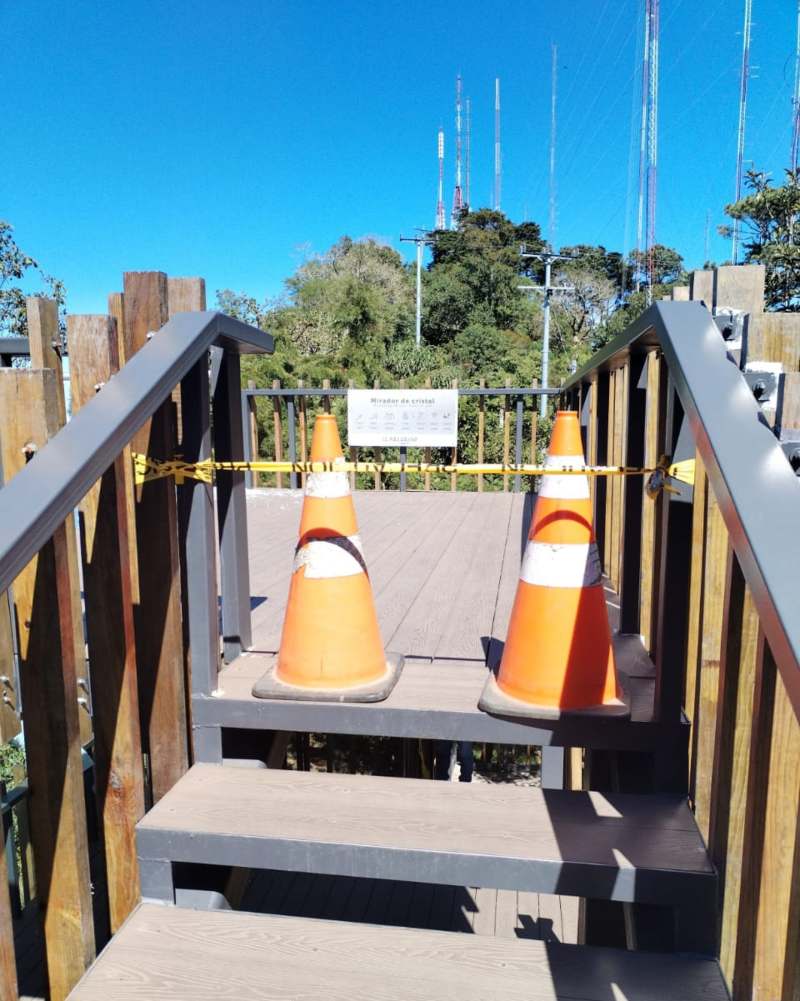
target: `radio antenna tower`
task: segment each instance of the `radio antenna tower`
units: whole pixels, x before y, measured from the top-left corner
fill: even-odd
[[[551,69],[551,123],[550,146],[549,179],[549,239],[551,248],[555,250],[556,220],[556,133],[557,115],[557,45],[552,42],[551,47],[552,64]]]
[[[750,52],[751,28],[752,0],[745,0],[744,11],[743,40],[739,98],[739,113],[737,143],[736,183],[735,200],[737,202],[741,199],[747,104],[747,95],[750,70],[749,66]],[[739,219],[734,219],[732,234],[732,261],[734,265],[738,264],[740,229],[740,223]]]
[[[793,97],[793,122],[791,156],[790,161],[793,172],[797,170],[800,141],[800,0],[798,0],[797,15],[795,70]]]
[[[471,172],[471,102],[469,97],[466,98],[466,138],[465,161],[465,200],[464,209],[468,212],[471,202],[470,190]]]
[[[496,77],[495,82],[495,131],[494,154],[494,209],[499,212],[501,209],[501,151],[500,128],[500,80]]]
[[[438,134],[438,193],[435,230],[443,230],[446,228],[443,194],[444,166],[444,130],[440,127]]]
[[[451,216],[451,229],[456,229],[464,207],[462,191],[462,84],[461,75],[458,73],[456,81],[456,113],[455,117],[456,133],[456,167],[455,184]]]
[[[650,77],[650,0],[646,0],[644,19],[644,38],[642,64],[642,86],[639,162],[637,225],[636,292],[640,290],[643,265],[645,194],[647,183],[647,144]]]
[[[650,100],[648,138],[648,220],[647,224],[648,284],[647,303],[651,305],[654,280],[654,250],[656,239],[657,171],[658,151],[658,95],[659,73],[659,0],[649,0],[651,23],[650,27],[649,90]]]

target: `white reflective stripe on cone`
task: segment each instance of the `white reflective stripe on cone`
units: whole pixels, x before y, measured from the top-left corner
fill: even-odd
[[[590,495],[588,477],[577,475],[563,475],[552,474],[542,476],[538,496],[542,497],[567,500],[588,499]],[[569,455],[567,456],[548,456],[545,462],[545,468],[557,468],[564,467],[585,468],[585,462],[582,455]]]
[[[317,472],[307,474],[305,496],[327,499],[334,499],[344,497],[350,494],[348,475],[344,472]]]
[[[552,544],[528,540],[519,578],[529,584],[549,587],[576,588],[594,586],[601,583],[602,573],[599,555],[596,543],[580,544]]]
[[[297,550],[294,561],[293,573],[305,567],[305,579],[321,579],[351,576],[365,572],[362,545],[359,534],[348,537],[337,536],[326,539],[313,539]]]

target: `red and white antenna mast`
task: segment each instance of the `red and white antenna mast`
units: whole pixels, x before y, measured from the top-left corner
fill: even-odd
[[[748,82],[750,73],[749,61],[750,55],[752,0],[745,0],[744,11],[742,58],[740,81],[739,102],[739,114],[737,140],[737,156],[735,201],[740,201],[742,193],[742,181],[746,123]],[[738,264],[740,224],[739,219],[734,219],[732,234],[732,264]]]
[[[648,149],[647,142],[650,75],[650,0],[646,0],[644,19],[644,37],[642,63],[642,98],[641,109],[638,188],[637,223],[637,244],[636,291],[640,289],[643,270],[643,254],[645,234],[645,195],[647,187],[647,161]]]
[[[471,203],[470,189],[471,173],[471,102],[469,97],[466,98],[466,138],[465,161],[465,201],[464,203],[465,211],[468,211]]]
[[[496,77],[495,84],[495,114],[494,118],[495,130],[494,153],[494,210],[499,212],[501,209],[501,150],[500,127],[500,80]]]
[[[459,73],[456,80],[456,103],[455,107],[456,113],[455,117],[456,133],[456,170],[451,219],[451,228],[456,229],[464,206],[462,191],[462,142],[461,138],[462,124],[462,80]]]
[[[793,171],[797,171],[800,140],[800,0],[798,0],[797,15],[795,70],[792,107],[793,109],[793,120],[791,154],[790,163]]]
[[[657,166],[658,156],[658,94],[659,72],[659,0],[649,0],[650,20],[649,94],[650,98],[648,138],[648,174],[647,197],[648,204],[647,235],[648,304],[652,303],[652,289],[654,282],[654,250],[656,239]]]
[[[438,194],[436,214],[436,221],[435,230],[442,230],[446,229],[445,210],[443,196],[444,166],[444,131],[441,127],[438,132]]]

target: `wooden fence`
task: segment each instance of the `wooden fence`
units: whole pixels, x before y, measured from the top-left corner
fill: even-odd
[[[586,375],[568,398],[581,409],[589,463],[652,464],[662,453],[697,461],[693,495],[684,488],[683,502],[643,501],[641,484],[633,478],[593,484],[598,541],[612,586],[621,593],[621,632],[640,632],[663,681],[657,697],[669,719],[683,710],[691,723],[688,783],[697,821],[720,877],[720,922],[721,962],[735,1001],[800,999],[800,723],[772,654],[715,495],[678,406],[671,374],[659,347],[619,352],[606,368]],[[730,331],[730,357],[747,370],[767,371],[782,363],[777,405],[764,409],[764,417],[783,434],[800,438],[800,317],[763,313],[763,268],[722,268],[693,274],[691,290],[676,289],[675,299],[702,299],[709,305],[748,313],[743,338]],[[770,497],[762,500],[768,517]],[[797,532],[797,520],[785,530]]]

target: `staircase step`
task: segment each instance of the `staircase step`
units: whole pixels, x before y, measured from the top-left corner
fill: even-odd
[[[137,826],[144,895],[172,900],[168,862],[186,862],[264,868],[532,891],[626,901],[638,901],[679,907],[695,938],[701,923],[699,952],[711,949],[716,876],[689,808],[682,797],[673,795],[633,795],[554,791],[504,785],[447,783],[410,779],[273,770],[247,770],[204,764],[195,765]]]
[[[559,720],[518,720],[493,716],[477,708],[488,670],[482,661],[458,659],[407,659],[397,686],[384,702],[368,704],[295,701],[259,699],[252,696],[252,687],[274,661],[274,654],[255,650],[244,653],[220,673],[215,694],[193,697],[193,723],[195,727],[225,726],[235,728],[456,740],[510,744],[556,745],[619,750],[664,748],[665,739],[680,740],[679,727],[659,723],[653,716],[655,669],[637,634],[614,634],[616,662],[631,699],[631,719],[566,716]]]
[[[222,998],[276,1001],[302,997],[305,1001],[429,1001],[433,999],[528,1001],[556,1001],[560,999],[651,1001],[728,1001],[729,997],[716,961],[692,957],[636,953],[525,940],[476,938],[464,933],[431,931],[239,912],[208,912],[143,904],[133,914],[71,994],[67,1001],[193,1001]]]

